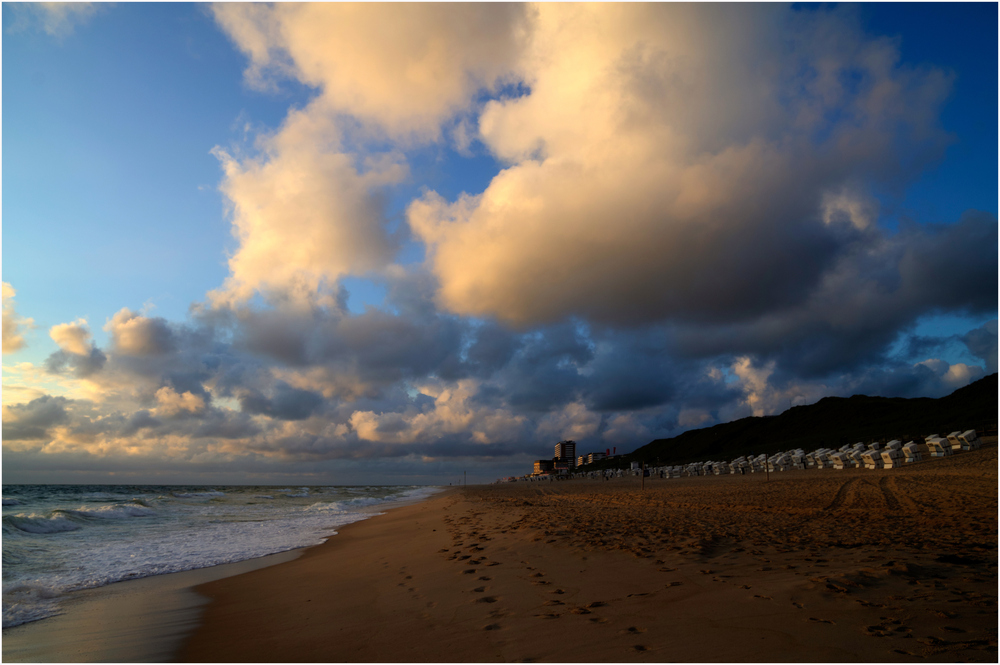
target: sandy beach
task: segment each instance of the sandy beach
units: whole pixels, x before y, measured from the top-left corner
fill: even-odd
[[[994,438],[981,450],[892,470],[808,471],[666,480],[629,478],[618,481],[574,481],[456,488],[432,499],[344,527],[337,536],[290,562],[197,586],[196,591],[210,598],[200,625],[180,651],[181,660],[245,662],[662,661],[997,661],[997,446]]]

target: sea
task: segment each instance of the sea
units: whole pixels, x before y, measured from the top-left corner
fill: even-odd
[[[255,486],[79,485],[3,485],[2,596],[4,629],[60,614],[60,602],[69,592],[106,585],[121,581],[236,562],[321,543],[335,533],[336,528],[378,514],[379,507],[393,502],[426,498],[440,489],[423,486],[313,486],[291,487]]]

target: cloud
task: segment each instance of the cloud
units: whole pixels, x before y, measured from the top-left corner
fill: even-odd
[[[472,444],[508,443],[516,441],[526,420],[506,409],[497,409],[475,404],[473,399],[477,388],[476,381],[466,379],[450,385],[439,382],[428,383],[417,387],[420,393],[433,398],[433,405],[428,404],[428,410],[409,409],[401,413],[375,413],[371,411],[356,411],[351,415],[350,424],[360,440],[393,443],[418,443],[453,438]]]
[[[76,355],[88,355],[94,347],[90,339],[91,335],[85,319],[81,318],[74,322],[55,325],[50,330],[50,336],[63,351]]]
[[[998,342],[998,321],[994,319],[971,331],[962,337],[962,340],[972,354],[984,360],[986,364],[986,371],[990,373],[997,372]]]
[[[482,89],[493,89],[513,64],[523,27],[525,8],[519,5],[347,5],[318,3],[259,5],[221,3],[213,6],[216,21],[250,59],[246,80],[262,87],[287,76],[317,89],[317,96],[303,109],[290,111],[279,131],[258,138],[258,155],[243,156],[216,148],[226,176],[220,188],[230,204],[234,233],[240,245],[229,261],[230,275],[223,287],[209,294],[216,305],[244,302],[256,292],[301,304],[311,302],[343,276],[382,270],[393,260],[399,239],[387,232],[383,190],[407,176],[406,162],[398,150],[362,150],[364,144],[387,136],[405,143],[439,139],[441,123],[466,108]]]
[[[159,317],[150,318],[135,313],[124,307],[104,326],[104,330],[111,334],[113,347],[116,352],[129,356],[152,356],[166,354],[174,348],[173,334],[167,321]]]
[[[158,405],[154,411],[155,416],[174,416],[185,413],[190,414],[196,414],[204,411],[206,406],[204,398],[189,391],[180,394],[170,386],[164,386],[155,393],[155,398]]]
[[[284,382],[280,381],[274,385],[273,396],[269,398],[257,391],[245,391],[240,393],[239,398],[240,405],[243,412],[253,414],[263,414],[282,420],[301,420],[307,418],[323,404],[323,397],[315,392],[295,388]]]
[[[66,407],[69,402],[66,398],[43,395],[25,404],[7,405],[3,406],[3,438],[12,441],[42,439],[46,437],[52,427],[66,422],[69,418]]]
[[[300,4],[246,5],[222,3],[212,6],[217,22],[251,60],[246,75],[251,84],[262,85],[271,77],[292,77],[319,90],[332,113],[349,114],[394,136],[438,137],[441,123],[466,106],[481,89],[490,88],[507,75],[517,55],[528,7],[514,4],[474,5],[358,5],[310,3]]]
[[[10,31],[18,31],[33,28],[40,29],[51,36],[61,38],[70,35],[78,25],[85,23],[98,9],[98,5],[90,2],[39,2],[37,3],[14,3],[10,6],[12,11],[16,13],[16,17],[10,27]]]
[[[218,304],[243,302],[259,291],[273,298],[302,303],[313,301],[323,286],[331,286],[340,276],[378,270],[391,260],[397,242],[386,232],[380,189],[401,179],[407,170],[391,154],[359,165],[353,156],[339,149],[339,132],[333,121],[320,108],[322,102],[315,102],[304,110],[292,112],[276,135],[262,138],[262,155],[239,160],[220,148],[214,151],[222,163],[226,175],[220,188],[230,204],[234,234],[240,245],[229,260],[230,275],[222,288],[209,295]]]
[[[891,41],[866,39],[842,11],[797,11],[778,6],[578,5],[553,4],[539,6],[519,66],[530,94],[488,102],[479,118],[480,140],[508,165],[482,193],[448,201],[431,191],[409,206],[410,228],[428,247],[430,264],[441,285],[439,303],[457,314],[495,317],[522,327],[580,316],[592,321],[631,325],[664,319],[738,321],[802,303],[854,244],[866,241],[878,210],[860,182],[890,183],[902,175],[897,165],[903,153],[917,165],[941,154],[948,139],[935,120],[951,79],[938,70],[912,71],[898,65],[898,53]],[[842,84],[853,76],[859,85]]]
[[[2,353],[10,353],[18,351],[24,348],[26,344],[23,334],[25,330],[34,327],[33,319],[21,317],[16,310],[14,302],[16,291],[8,282],[2,282]]]

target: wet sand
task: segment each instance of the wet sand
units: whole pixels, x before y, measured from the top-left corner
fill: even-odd
[[[202,585],[196,591],[211,598],[199,627],[178,654],[182,660],[243,662],[666,661],[948,661],[997,661],[997,448],[995,438],[981,450],[891,470],[815,470],[751,475],[647,481],[643,491],[637,478],[467,487],[342,528],[339,535],[290,562]]]
[[[192,591],[192,587],[218,579],[293,560],[304,550],[296,550],[241,562],[127,581],[93,589],[78,591],[67,595],[61,608],[62,614],[42,620],[3,629],[3,662],[166,662],[172,660],[181,644],[198,624],[201,612],[208,599]]]

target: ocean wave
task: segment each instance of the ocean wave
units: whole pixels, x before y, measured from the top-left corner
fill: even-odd
[[[303,510],[313,512],[317,511],[330,512],[348,512],[343,504],[344,502],[318,502],[303,508]]]
[[[75,515],[92,518],[105,519],[123,519],[137,517],[148,517],[156,514],[156,511],[144,505],[136,503],[130,503],[128,504],[118,504],[101,506],[96,508],[86,508],[82,507],[74,510],[69,510],[65,512]]]
[[[2,497],[2,506],[12,506],[21,505],[20,501],[14,498]]]
[[[12,584],[4,586],[3,593],[3,609],[2,628],[7,628],[59,614],[55,600],[60,594],[54,590],[46,587],[28,584]]]
[[[179,498],[194,498],[217,497],[225,496],[225,492],[213,491],[207,491],[205,492],[198,492],[182,493],[174,492],[172,496]]]
[[[28,514],[20,514],[3,516],[4,531],[9,533],[8,528],[28,533],[39,534],[46,534],[80,530],[81,525],[73,521],[63,514],[56,513],[51,515]]]

